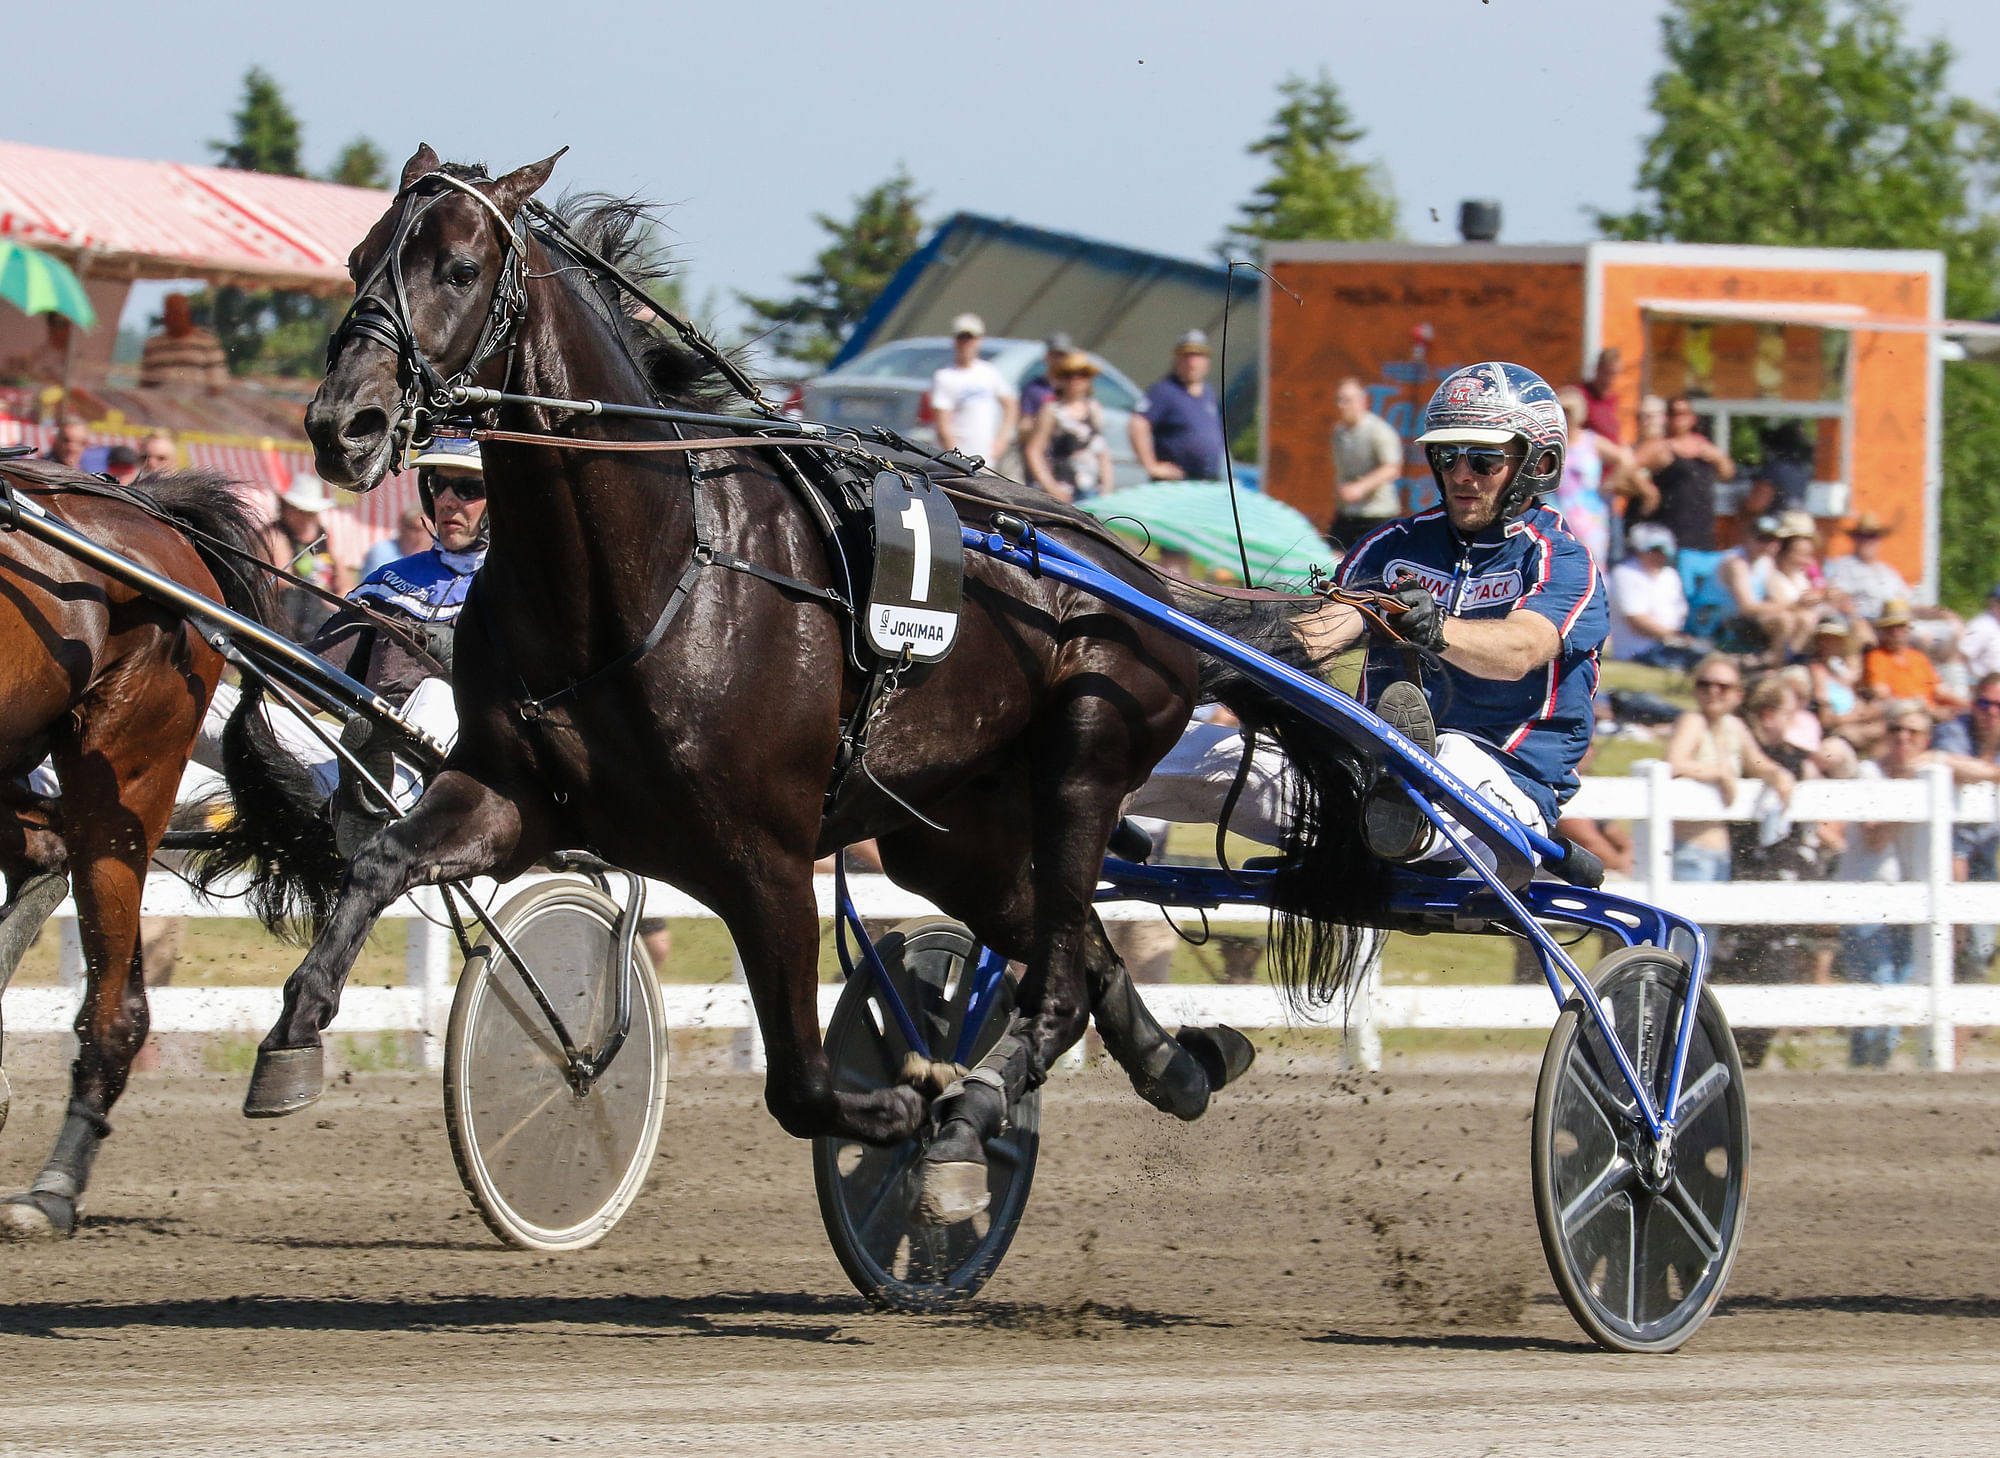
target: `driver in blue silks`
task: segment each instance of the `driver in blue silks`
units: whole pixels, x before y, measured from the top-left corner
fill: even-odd
[[[1545,835],[1578,785],[1577,768],[1591,741],[1599,651],[1608,631],[1607,601],[1598,566],[1558,513],[1537,499],[1560,482],[1566,448],[1566,419],[1552,389],[1535,373],[1512,363],[1486,362],[1459,369],[1444,379],[1426,410],[1420,438],[1443,501],[1437,508],[1393,521],[1359,541],[1340,566],[1337,582],[1348,590],[1383,586],[1407,606],[1397,625],[1403,639],[1438,655],[1445,667],[1421,688],[1402,677],[1401,645],[1394,639],[1371,642],[1360,694],[1383,717],[1494,806]],[[1125,808],[1131,815],[1213,820],[1241,759],[1242,737],[1218,726],[1195,725]],[[1398,862],[1454,858],[1458,853],[1395,783],[1385,780],[1368,802],[1363,832],[1374,854]],[[1254,759],[1239,809],[1251,811],[1235,828],[1260,840],[1281,840],[1282,760],[1267,750]],[[1314,657],[1325,661],[1359,641],[1366,625],[1354,609],[1333,601],[1296,624]],[[1205,800],[1206,815],[1183,813]]]

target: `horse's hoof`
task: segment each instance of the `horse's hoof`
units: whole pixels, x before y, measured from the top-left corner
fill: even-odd
[[[987,1209],[991,1199],[988,1183],[988,1168],[985,1164],[966,1161],[924,1163],[922,1185],[917,1204],[917,1213],[925,1222],[934,1225],[951,1225],[969,1220]]]
[[[323,1046],[315,1045],[306,1048],[259,1050],[243,1106],[244,1116],[252,1118],[274,1118],[290,1114],[317,1102],[323,1090]]]
[[[1210,1027],[1183,1027],[1175,1038],[1201,1065],[1208,1078],[1211,1090],[1218,1090],[1241,1078],[1254,1063],[1255,1048],[1248,1038],[1233,1028],[1220,1024]]]
[[[59,1196],[43,1192],[31,1192],[0,1198],[0,1242],[17,1243],[59,1239],[71,1236],[75,1227],[75,1208],[74,1203]]]

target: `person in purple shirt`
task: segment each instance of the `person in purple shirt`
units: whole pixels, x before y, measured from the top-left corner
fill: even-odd
[[[1195,328],[1182,334],[1176,345],[1171,372],[1152,386],[1130,419],[1128,431],[1136,459],[1152,480],[1222,480],[1225,445],[1222,419],[1215,390],[1208,383],[1212,355],[1204,332]]]

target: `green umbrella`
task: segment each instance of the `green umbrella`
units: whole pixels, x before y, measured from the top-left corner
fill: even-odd
[[[95,326],[96,316],[85,289],[72,270],[57,259],[7,239],[0,239],[0,296],[30,315],[56,311],[86,330]]]
[[[1141,484],[1084,501],[1082,507],[1110,527],[1141,542],[1148,540],[1166,550],[1183,552],[1202,567],[1241,578],[1242,566],[1227,485],[1220,482],[1182,482]],[[1235,493],[1253,585],[1305,590],[1313,566],[1330,568],[1336,557],[1311,521],[1296,509],[1262,494],[1239,489]]]

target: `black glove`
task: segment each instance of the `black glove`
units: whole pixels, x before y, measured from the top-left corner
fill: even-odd
[[[1390,585],[1388,596],[1401,606],[1401,611],[1392,611],[1389,617],[1389,626],[1401,640],[1433,653],[1441,653],[1445,647],[1443,627],[1444,617],[1432,595],[1415,574],[1406,572]]]

